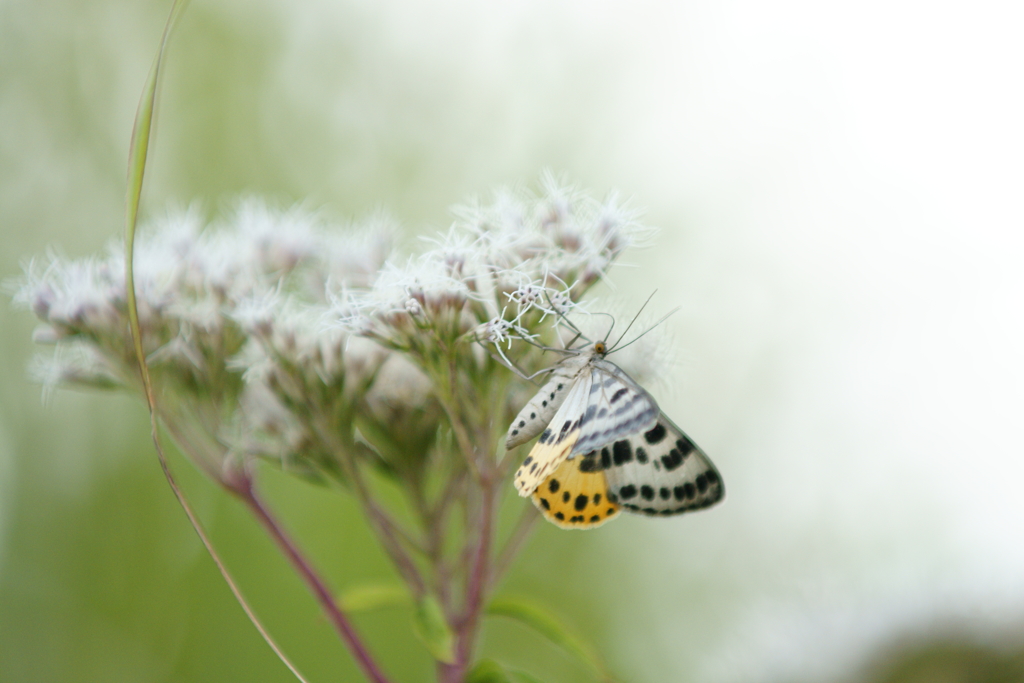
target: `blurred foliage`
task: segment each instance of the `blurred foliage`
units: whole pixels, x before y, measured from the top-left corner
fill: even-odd
[[[1018,683],[1024,680],[1024,644],[1018,640],[1015,646],[1005,647],[983,643],[969,637],[956,637],[951,635],[927,639],[904,639],[903,643],[880,655],[868,668],[869,673],[863,679],[864,683]]]
[[[601,680],[610,680],[611,676],[607,672],[599,654],[586,641],[579,638],[568,628],[546,609],[535,603],[517,597],[497,596],[490,603],[487,610],[490,615],[507,617],[518,621],[546,637],[551,642],[558,645],[591,667]]]

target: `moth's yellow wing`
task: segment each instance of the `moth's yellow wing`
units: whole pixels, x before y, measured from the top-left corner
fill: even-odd
[[[520,495],[524,497],[531,495],[537,488],[570,454],[580,434],[581,425],[588,401],[592,384],[592,373],[584,370],[576,379],[564,401],[515,475],[514,484]]]
[[[604,471],[585,472],[580,469],[581,457],[563,460],[552,473],[532,494],[533,502],[547,519],[561,528],[570,529],[588,529],[597,527],[620,513],[620,505],[608,500],[608,486]]]

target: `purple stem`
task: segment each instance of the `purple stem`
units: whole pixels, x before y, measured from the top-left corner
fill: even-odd
[[[466,602],[462,617],[456,625],[455,661],[451,664],[440,664],[438,670],[440,683],[463,683],[470,663],[479,625],[486,590],[489,584],[490,566],[489,562],[493,532],[495,493],[495,486],[490,476],[480,479],[481,495],[481,510],[482,518],[478,543],[474,550],[470,572],[467,579]]]
[[[308,586],[369,680],[375,683],[389,683],[387,678],[373,659],[351,623],[341,610],[323,581],[258,496],[252,485],[252,480],[247,476],[242,476],[229,483],[229,489],[244,501],[288,558]]]

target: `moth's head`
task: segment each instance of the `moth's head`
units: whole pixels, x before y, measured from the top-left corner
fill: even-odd
[[[607,353],[607,349],[605,341],[596,341],[593,346],[593,350],[595,355],[603,356]]]

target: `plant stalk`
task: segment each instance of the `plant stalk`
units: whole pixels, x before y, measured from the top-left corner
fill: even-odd
[[[480,529],[475,545],[471,550],[470,568],[466,583],[466,591],[464,608],[460,617],[454,625],[455,637],[455,661],[450,664],[438,662],[438,683],[463,683],[472,661],[473,650],[476,643],[490,580],[491,565],[490,558],[493,539],[497,497],[496,492],[497,480],[492,469],[479,480],[481,494],[480,515]]]
[[[231,483],[230,490],[243,500],[286,556],[307,585],[368,679],[374,683],[390,683],[364,644],[352,624],[339,607],[331,592],[295,543],[264,504],[253,487],[251,478],[244,476]]]

